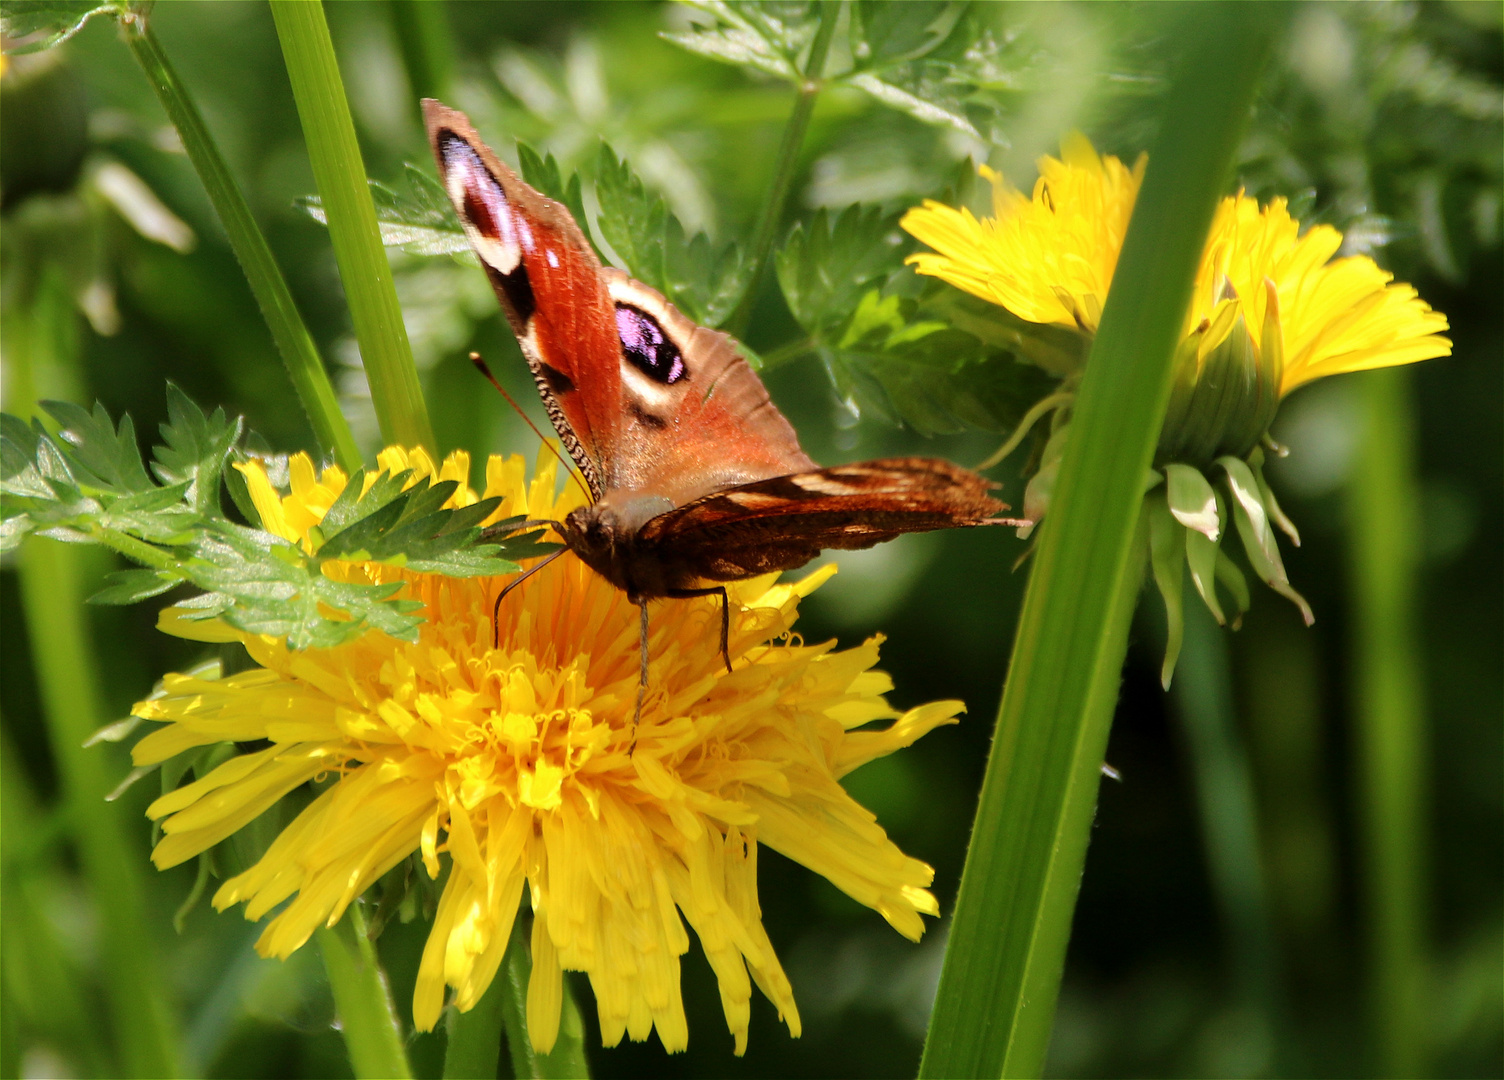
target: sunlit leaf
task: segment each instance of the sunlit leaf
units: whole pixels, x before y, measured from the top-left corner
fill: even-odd
[[[128,7],[125,2],[99,3],[95,0],[5,0],[0,5],[0,29],[8,39],[23,39],[36,34],[36,39],[18,45],[7,42],[6,51],[10,53],[30,53],[52,48],[71,38],[95,15],[117,15]]]
[[[368,180],[383,244],[421,255],[470,255],[471,249],[469,242],[446,194],[436,179],[425,170],[409,164],[405,167],[406,191],[401,192],[375,180]],[[310,195],[296,200],[296,204],[320,224],[328,225],[321,197]]]

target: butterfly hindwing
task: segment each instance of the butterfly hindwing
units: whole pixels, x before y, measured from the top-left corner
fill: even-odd
[[[702,498],[649,520],[639,532],[638,545],[652,549],[660,559],[692,566],[700,576],[723,580],[802,565],[823,549],[863,549],[905,533],[1002,521],[993,516],[1006,506],[987,493],[994,485],[970,471],[937,459],[899,458],[868,461],[788,475],[735,487]]]

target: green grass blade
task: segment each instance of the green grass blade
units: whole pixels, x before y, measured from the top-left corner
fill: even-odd
[[[177,132],[226,231],[231,247],[240,263],[322,449],[333,454],[342,467],[351,472],[360,467],[360,455],[351,430],[340,410],[332,384],[267,242],[195,104],[164,53],[145,14],[135,13],[122,21],[125,39]]]
[[[1224,185],[1280,8],[1220,3],[1187,9],[1175,30],[1183,62],[1177,74],[1082,384],[1049,516],[1044,522],[1023,607],[921,1069],[923,1077],[1038,1076],[1043,1069],[1131,614],[1140,571],[1134,550],[1142,487],[1166,407],[1172,360],[1207,228]]]
[[[403,1036],[390,993],[388,982],[380,967],[373,942],[367,937],[365,923],[358,904],[352,904],[336,927],[318,929],[317,938],[354,1075],[361,1080],[385,1078],[407,1078],[413,1075],[405,1053]]]
[[[1415,619],[1419,492],[1415,472],[1414,427],[1409,394],[1410,373],[1403,367],[1365,373],[1361,378],[1364,427],[1349,498],[1349,533],[1352,543],[1354,666],[1356,694],[1359,819],[1364,851],[1364,887],[1367,927],[1374,1076],[1425,1076],[1425,825],[1427,754],[1419,641]]]
[[[317,183],[327,216],[329,231],[383,440],[392,445],[421,446],[434,453],[436,445],[396,294],[392,272],[379,232],[362,157],[322,6],[308,0],[272,0],[271,7]]]

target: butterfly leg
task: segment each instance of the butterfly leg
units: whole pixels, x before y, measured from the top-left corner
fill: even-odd
[[[639,684],[634,711],[628,754],[630,759],[635,749],[638,728],[648,680],[649,668],[649,622],[647,602],[646,598],[638,598],[636,602],[640,611],[640,655]]]
[[[502,602],[511,591],[519,586],[532,576],[570,549],[561,548],[546,556],[541,561],[520,574],[517,578],[506,585],[498,595],[493,607],[493,648],[499,648],[499,613]]]
[[[721,617],[720,650],[727,672],[731,673],[732,669],[729,659],[729,598],[724,585],[700,589],[680,589],[668,590],[667,595],[672,598],[685,599],[716,595],[721,598]]]

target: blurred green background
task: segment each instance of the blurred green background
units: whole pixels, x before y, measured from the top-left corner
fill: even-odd
[[[1226,645],[1234,706],[1234,758],[1250,766],[1263,908],[1229,909],[1203,825],[1220,789],[1196,793],[1198,749],[1184,687],[1167,696],[1157,685],[1163,621],[1152,593],[1139,614],[1108,758],[1123,779],[1104,782],[1048,1068],[1058,1076],[1371,1075],[1383,1066],[1375,1024],[1355,717],[1353,547],[1347,494],[1366,464],[1359,442],[1365,374],[1302,389],[1283,406],[1274,434],[1293,451],[1270,475],[1306,543],[1285,553],[1291,578],[1318,612],[1314,628],[1266,589]],[[1266,76],[1237,180],[1260,198],[1286,195],[1300,218],[1334,224],[1451,318],[1455,356],[1417,366],[1404,381],[1414,416],[1419,499],[1403,516],[1421,549],[1416,662],[1424,680],[1424,1064],[1436,1076],[1498,1076],[1504,1068],[1500,909],[1504,894],[1504,752],[1501,748],[1504,333],[1500,249],[1504,52],[1498,3],[1302,5]],[[14,334],[18,298],[57,305],[60,334],[34,365],[37,392],[131,412],[145,440],[165,418],[164,379],[237,412],[278,451],[314,445],[279,358],[197,178],[113,24],[99,19],[56,52],[13,58],[0,85],[0,169],[7,334]],[[585,168],[605,136],[692,230],[745,238],[757,211],[792,98],[787,87],[676,49],[657,34],[685,25],[683,12],[656,4],[467,3],[442,8],[455,60],[450,95],[505,158],[515,137]],[[790,219],[859,201],[895,209],[942,194],[967,156],[986,160],[1027,191],[1037,159],[1073,127],[1129,161],[1151,141],[1164,80],[1163,5],[989,4],[972,12],[993,36],[995,75],[971,103],[989,145],[893,111],[851,88],[822,95],[804,149]],[[964,722],[853,775],[848,783],[906,851],[933,864],[943,910],[954,898],[1025,574],[1011,568],[1024,546],[999,534],[918,535],[840,559],[842,573],[805,604],[799,628],[808,641],[883,633],[896,706],[958,696],[971,708]],[[904,1076],[915,1069],[945,942],[943,920],[915,947],[821,879],[768,852],[762,860],[761,906],[806,1021],[795,1042],[758,997],[747,1057],[733,1059],[710,969],[695,946],[683,965],[691,1049],[667,1058],[654,1040],[603,1051],[593,1029],[586,1042],[596,1076]],[[110,973],[101,895],[79,869],[12,560],[0,580],[3,753],[3,1075],[109,1075],[118,1034],[97,1019]],[[153,22],[266,232],[369,454],[377,437],[326,232],[293,204],[316,189],[270,15],[262,3],[158,4]],[[186,1069],[213,1076],[349,1076],[320,962],[311,947],[282,965],[253,955],[254,926],[200,903],[176,933],[171,920],[195,879],[192,865],[159,874],[147,864],[149,782],[111,804],[149,894],[156,981],[178,1015]],[[520,357],[482,275],[456,262],[391,253],[441,449],[535,453],[536,440],[473,373],[465,354],[477,348],[542,425]],[[426,168],[409,6],[375,0],[326,5],[370,175],[397,182],[406,161]],[[999,442],[983,431],[927,439],[841,404],[817,361],[807,358],[768,373],[770,392],[822,463],[914,451],[975,463]],[[161,674],[202,660],[198,646],[155,633],[153,604],[85,611],[104,700],[83,731],[125,715]],[[193,232],[171,246],[145,238],[115,208],[108,187],[123,165]],[[425,927],[391,924],[378,946],[405,1017]],[[768,352],[800,334],[770,280],[746,338]],[[420,1076],[440,1075],[443,1035],[419,1035],[409,1049]],[[128,755],[117,744],[93,749],[123,779]],[[1022,498],[1016,459],[998,473],[1015,505]],[[85,595],[113,563],[91,550]],[[28,410],[6,365],[6,411]],[[592,1026],[587,984],[575,985]]]

